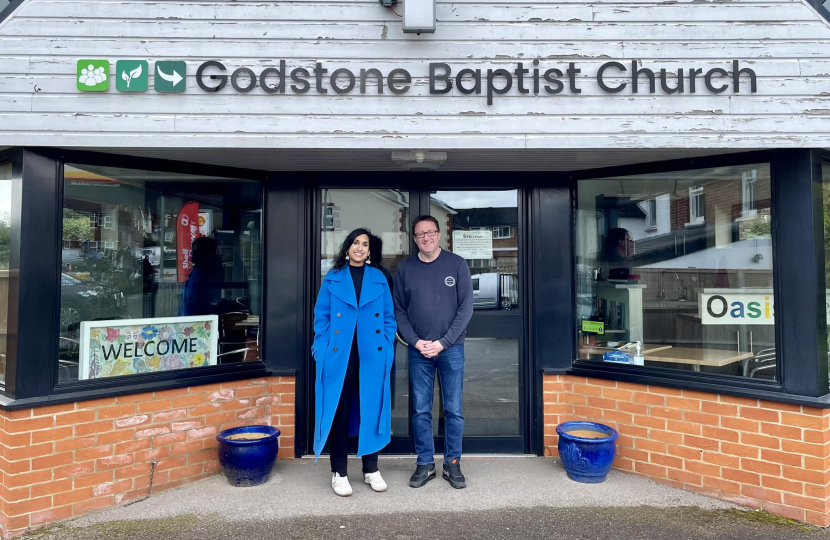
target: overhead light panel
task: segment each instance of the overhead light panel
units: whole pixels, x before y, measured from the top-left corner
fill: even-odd
[[[420,150],[412,150],[408,151],[392,151],[392,159],[401,169],[411,171],[427,171],[436,170],[444,164],[447,160],[447,153],[443,152]]]

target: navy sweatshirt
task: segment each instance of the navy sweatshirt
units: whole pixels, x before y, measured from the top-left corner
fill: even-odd
[[[422,262],[417,253],[401,263],[395,276],[393,297],[398,330],[403,339],[413,347],[418,340],[439,341],[445,349],[453,345],[464,343],[465,332],[473,313],[473,295],[470,271],[465,260],[457,255],[442,249],[437,259],[429,263]]]

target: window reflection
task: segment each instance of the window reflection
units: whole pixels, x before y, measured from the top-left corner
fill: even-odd
[[[577,234],[578,315],[581,359],[604,362],[618,362],[773,379],[776,365],[769,165],[761,164],[580,181],[578,185]]]
[[[65,381],[259,360],[259,319],[261,300],[261,188],[258,182],[242,180],[81,165],[65,165],[64,178],[63,242],[61,260],[60,350],[60,379]]]

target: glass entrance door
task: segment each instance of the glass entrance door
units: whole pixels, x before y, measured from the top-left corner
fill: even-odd
[[[473,316],[466,333],[465,350],[465,377],[463,393],[463,407],[465,419],[464,452],[522,452],[524,447],[523,430],[523,415],[520,368],[523,364],[523,317],[520,299],[520,263],[521,257],[518,197],[518,190],[486,190],[445,191],[437,190],[430,195],[430,214],[438,220],[442,230],[441,248],[465,258],[472,276],[474,303]],[[443,417],[437,392],[433,418]],[[443,421],[435,424],[436,435],[443,436]]]
[[[441,247],[466,259],[472,273],[474,293],[474,314],[467,331],[465,350],[466,357],[463,402],[465,421],[464,452],[525,452],[522,380],[520,367],[524,365],[523,340],[523,306],[520,301],[520,222],[517,190],[485,191],[450,191],[411,189],[331,189],[318,190],[319,242],[319,277],[314,299],[323,277],[331,269],[334,258],[346,236],[357,227],[369,228],[381,243],[370,248],[373,262],[379,250],[384,271],[391,282],[400,263],[416,251],[411,232],[411,221],[416,215],[429,214],[439,220],[442,232]],[[411,437],[411,401],[408,368],[408,346],[398,340],[392,375],[392,440],[385,453],[414,453],[414,443]],[[444,424],[439,380],[436,381],[433,417],[436,452],[443,452]],[[314,412],[310,407],[307,420],[314,425]],[[310,394],[309,406],[313,408],[314,400]]]

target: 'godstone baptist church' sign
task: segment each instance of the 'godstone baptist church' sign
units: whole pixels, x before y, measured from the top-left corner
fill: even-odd
[[[257,75],[251,68],[237,67],[230,75],[226,74],[228,68],[220,61],[207,61],[199,66],[196,76],[198,87],[207,92],[219,92],[230,82],[234,90],[241,93],[251,92],[258,84],[268,94],[285,94],[287,85],[294,94],[305,94],[313,89],[322,95],[329,92],[323,85],[324,77],[328,76],[330,88],[337,94],[348,94],[358,87],[361,94],[365,94],[369,83],[375,86],[377,93],[382,94],[385,86],[394,94],[404,94],[411,88],[412,76],[407,70],[399,68],[391,70],[385,77],[379,69],[361,69],[358,75],[345,67],[330,71],[319,62],[310,70],[299,66],[288,72],[285,61],[281,60],[278,67],[267,67]],[[513,71],[503,68],[491,69],[463,69],[453,76],[451,65],[444,63],[429,63],[429,94],[447,94],[455,87],[463,94],[486,94],[488,105],[492,104],[494,96],[508,93],[515,85],[520,94],[540,94],[540,88],[547,94],[554,95],[563,93],[580,94],[577,77],[582,71],[573,61],[565,69],[540,67],[540,62],[537,58],[529,65],[519,62]],[[600,66],[594,79],[603,92],[611,94],[621,92],[630,84],[632,93],[640,93],[643,82],[647,80],[647,89],[642,93],[657,94],[657,81],[665,94],[696,93],[702,83],[708,92],[719,94],[730,88],[730,73],[722,67],[713,67],[707,71],[697,68],[688,69],[680,68],[670,74],[665,68],[656,73],[648,68],[638,68],[638,60],[631,60],[630,68],[621,62],[611,61]],[[732,60],[731,91],[738,94],[741,90],[741,77],[745,76],[750,94],[757,92],[756,74],[752,69],[740,67],[739,60]]]

